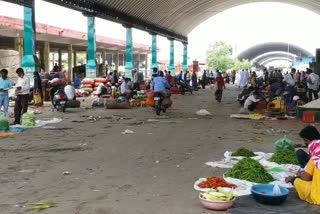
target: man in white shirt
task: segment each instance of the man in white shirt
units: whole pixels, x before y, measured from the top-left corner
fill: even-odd
[[[247,114],[255,110],[257,105],[260,100],[258,97],[258,92],[255,92],[247,98],[244,105],[244,108],[240,110],[240,114]]]
[[[22,68],[18,68],[16,71],[17,75],[19,76],[18,81],[16,87],[16,92],[17,98],[16,98],[14,110],[15,118],[14,124],[21,124],[21,115],[27,112],[28,110],[28,104],[30,89],[30,80],[26,75],[25,77],[24,71]]]
[[[120,87],[120,95],[126,97],[128,99],[130,99],[132,97],[132,93],[130,89],[129,88],[128,83],[129,85],[130,80],[129,78],[125,78],[125,79],[122,83]]]
[[[311,102],[313,97],[312,96],[313,93],[315,99],[317,100],[318,98],[319,82],[319,76],[310,69],[309,68],[307,72],[308,76],[307,81],[308,85],[309,97],[309,102]]]
[[[74,86],[71,85],[71,82],[68,82],[67,86],[64,88],[64,92],[66,93],[68,100],[76,100],[76,97],[75,90]]]
[[[295,77],[296,69],[294,68],[292,68],[291,72],[286,75],[285,76],[283,80],[284,84],[285,82],[287,86],[287,88],[286,88],[289,94],[288,95],[286,101],[288,103],[292,102],[293,98],[296,94],[295,83],[296,85]]]

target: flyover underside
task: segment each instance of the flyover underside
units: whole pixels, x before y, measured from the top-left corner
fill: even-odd
[[[303,1],[299,0],[226,0],[153,0],[70,0],[45,0],[45,1],[59,5],[85,13],[127,25],[152,33],[154,33],[180,41],[187,42],[187,35],[200,24],[207,20],[209,18],[221,12],[236,6],[250,3],[261,2],[280,2],[294,5],[311,10],[312,11],[318,13],[320,12],[320,1],[308,0]],[[33,0],[5,0],[7,1],[24,5]]]
[[[240,54],[239,54],[237,58],[241,60],[243,59],[247,59],[250,61],[264,54],[272,52],[281,52],[286,53],[300,57],[313,57],[313,54],[312,54],[306,50],[295,45],[284,43],[276,42],[278,43],[267,43],[254,46],[245,51]]]

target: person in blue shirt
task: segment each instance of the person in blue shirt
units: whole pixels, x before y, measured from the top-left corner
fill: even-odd
[[[160,75],[155,77],[153,80],[153,89],[155,93],[161,93],[166,89],[170,89],[171,87],[170,85],[164,77],[164,75],[162,71],[160,71]]]
[[[7,116],[8,116],[9,97],[8,94],[9,89],[13,88],[12,87],[12,83],[8,78],[8,70],[4,69],[3,68],[0,72],[1,76],[0,81],[0,111],[3,105],[4,111],[4,115]]]

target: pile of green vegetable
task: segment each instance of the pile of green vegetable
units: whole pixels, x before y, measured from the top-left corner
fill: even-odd
[[[235,156],[250,157],[254,157],[255,155],[253,152],[243,147],[242,147],[240,148],[235,152],[231,154],[233,155],[231,156]]]
[[[271,182],[274,181],[273,177],[269,174],[267,172],[260,163],[250,158],[245,158],[241,160],[232,168],[232,169],[225,174],[225,176],[248,181],[256,183],[266,184]]]
[[[34,127],[36,124],[35,119],[36,121],[35,115],[32,113],[24,113],[22,117],[22,126],[30,127]]]
[[[0,115],[0,130],[3,131],[9,131],[10,127],[9,128],[9,123],[8,118],[2,115]]]
[[[273,154],[273,155],[269,160],[270,162],[274,162],[278,164],[288,164],[299,165],[299,162],[295,153],[295,152],[289,149],[282,149],[277,151]]]
[[[136,95],[132,97],[134,98],[132,99],[138,100],[145,99],[148,97],[145,95]]]

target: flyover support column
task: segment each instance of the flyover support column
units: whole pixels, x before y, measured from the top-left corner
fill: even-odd
[[[68,47],[68,74],[71,82],[72,81],[74,80],[73,75],[73,51],[71,43]]]
[[[45,72],[50,72],[50,43],[47,41],[45,41],[44,44],[44,51],[43,49],[44,55],[44,68]]]
[[[30,4],[25,6],[24,7],[24,55],[21,66],[24,70],[25,74],[30,80],[30,84],[33,86],[34,82],[33,73],[38,70],[38,66],[36,64],[36,34],[35,29],[36,31],[35,24],[35,23],[34,0],[33,2],[33,0],[25,4]]]
[[[125,77],[128,78],[133,78],[132,75],[132,71],[134,67],[133,64],[133,56],[132,49],[133,51],[132,34],[132,29],[131,27],[127,27],[126,30],[126,56],[125,73]]]
[[[174,40],[172,39],[170,39],[170,62],[169,71],[171,71],[171,75],[173,76],[177,75],[175,73],[174,56],[174,50],[175,52],[174,45]]]
[[[186,43],[184,43],[184,47],[183,62],[183,71],[187,71],[188,69],[188,44]]]
[[[153,70],[154,68],[158,68],[157,59],[157,36],[156,34],[152,34],[152,62],[150,76],[152,76]]]
[[[93,16],[89,16],[87,17],[88,25],[88,52],[87,50],[88,59],[86,67],[86,77],[89,78],[96,78],[97,74],[96,55],[96,40],[95,21],[95,17]]]

